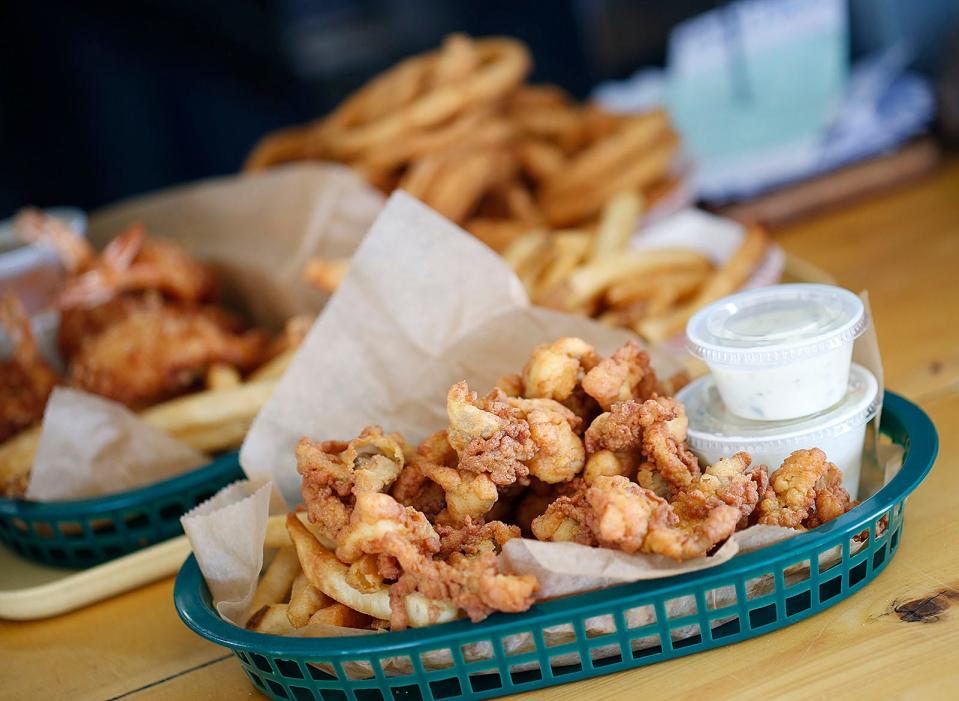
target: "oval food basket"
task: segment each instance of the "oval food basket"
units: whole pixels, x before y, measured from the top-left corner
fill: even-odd
[[[905,500],[930,471],[937,452],[937,433],[924,411],[896,394],[886,392],[881,431],[905,449],[904,463],[898,474],[873,497],[846,514],[810,532],[733,559],[716,567],[661,580],[634,583],[537,604],[523,614],[497,614],[476,625],[465,620],[403,632],[334,638],[289,638],[246,631],[218,618],[194,557],[190,556],[177,577],[174,594],[177,611],[186,625],[204,638],[233,650],[254,686],[273,699],[300,701],[485,698],[526,691],[632,668],[699,652],[771,632],[813,615],[859,591],[888,564],[900,544]]]
[[[238,461],[238,452],[232,452],[218,458],[201,468],[146,487],[89,499],[51,502],[40,502],[16,499],[0,499],[0,541],[25,558],[48,565],[75,568],[87,568],[182,534],[179,517],[228,484],[244,477]]]

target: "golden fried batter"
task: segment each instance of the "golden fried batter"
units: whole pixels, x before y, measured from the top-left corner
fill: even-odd
[[[688,520],[703,518],[717,505],[724,504],[737,507],[740,512],[740,524],[744,527],[748,524],[748,520],[768,487],[768,480],[766,466],[762,465],[750,470],[751,458],[747,453],[741,452],[729,458],[723,458],[713,465],[706,468],[703,474],[675,496],[671,504],[681,519]]]
[[[435,433],[425,440],[417,449],[416,464],[429,479],[440,486],[445,494],[446,509],[436,518],[444,517],[457,524],[465,522],[466,518],[479,519],[484,517],[498,499],[499,493],[496,485],[487,473],[472,473],[458,468],[458,456],[448,441],[448,434],[446,430]]]
[[[165,304],[140,309],[108,327],[101,333],[85,340],[73,357],[67,373],[67,383],[75,387],[113,399],[133,407],[145,406],[184,392],[205,375],[211,364],[223,362],[245,371],[255,367],[262,361],[267,339],[263,332],[256,330],[241,334],[234,333],[223,320],[224,312],[212,309],[177,307]]]
[[[381,492],[388,488],[397,477],[405,464],[405,441],[397,434],[385,435],[379,426],[365,427],[359,437],[350,442],[336,441],[316,442],[303,437],[296,446],[297,469],[303,478],[301,493],[311,521],[319,526],[322,533],[331,540],[335,540],[340,531],[347,526],[357,495],[362,493]]]
[[[771,475],[768,488],[758,506],[759,523],[799,529],[815,507],[817,482],[826,474],[830,464],[822,450],[815,448],[808,450],[798,450],[788,456],[778,470]]]
[[[526,462],[530,474],[543,482],[552,483],[569,481],[583,469],[585,462],[585,448],[575,429],[580,425],[581,421],[575,414],[557,401],[549,399],[523,399],[509,398],[509,404],[519,410],[528,425],[531,439],[535,448],[534,453]]]
[[[635,553],[643,549],[649,531],[659,529],[670,529],[677,524],[678,520],[666,501],[622,476],[599,476],[586,492],[586,500],[591,509],[590,524],[600,546],[619,549],[627,553]]]
[[[843,486],[843,475],[837,466],[831,463],[827,463],[827,469],[824,475],[816,483],[815,511],[804,523],[805,528],[814,528],[842,515],[858,505],[858,501],[851,501],[848,493]]]
[[[602,360],[586,374],[582,381],[583,390],[596,400],[604,411],[609,411],[613,404],[631,399],[642,402],[652,397],[654,393],[662,392],[655,371],[651,368],[649,355],[635,341],[629,340],[609,358]]]
[[[33,335],[29,319],[19,299],[11,294],[0,295],[0,323],[13,345],[13,355],[11,359],[0,362],[0,443],[42,419],[48,396],[58,381],[57,375],[40,354]]]
[[[465,381],[453,386],[448,393],[447,404],[449,426],[447,439],[461,459],[457,468],[461,471],[488,475],[496,485],[505,486],[527,477],[529,469],[525,463],[535,455],[536,447],[531,438],[529,425],[520,412],[509,404],[509,399],[501,390],[495,389],[481,401],[477,400],[475,393],[470,392]]]
[[[522,376],[524,389],[523,395],[530,398],[545,398],[562,401],[571,397],[574,390],[585,374],[595,366],[599,359],[592,346],[579,338],[567,337],[558,340],[551,344],[544,344],[536,347],[523,370]]]

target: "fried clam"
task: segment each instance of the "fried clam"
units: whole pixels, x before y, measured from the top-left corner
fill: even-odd
[[[519,410],[529,427],[530,436],[535,448],[533,455],[526,462],[530,474],[543,482],[550,483],[566,482],[576,476],[584,468],[586,457],[585,448],[577,432],[582,420],[563,405],[551,399],[504,398],[509,405]]]
[[[759,523],[794,528],[809,528],[817,526],[840,515],[854,506],[842,485],[842,473],[835,465],[827,461],[825,453],[818,448],[795,451],[787,457],[779,468],[769,477],[769,486],[757,508]]]
[[[534,577],[502,575],[498,571],[493,550],[482,546],[483,541],[489,542],[495,550],[497,541],[514,535],[501,524],[479,525],[467,524],[461,538],[454,540],[450,531],[446,532],[447,560],[433,558],[440,549],[440,538],[423,514],[410,507],[404,507],[385,494],[366,493],[358,496],[348,525],[337,538],[337,558],[347,563],[359,560],[364,554],[386,556],[396,562],[395,568],[389,567],[389,575],[398,574],[396,582],[390,586],[391,626],[396,631],[409,625],[401,602],[411,594],[420,593],[429,600],[447,602],[462,610],[474,621],[480,621],[494,611],[523,611],[531,605],[538,583]]]
[[[506,395],[496,389],[480,401],[475,394],[470,392],[466,382],[459,382],[451,387],[447,399],[447,409],[449,424],[447,439],[459,457],[458,469],[462,472],[487,474],[496,485],[501,487],[510,485],[527,477],[529,473],[527,462],[535,455],[536,447],[531,437],[529,424],[523,416],[521,411],[511,406]]]
[[[447,430],[442,430],[426,439],[417,449],[416,464],[427,478],[438,485],[444,492],[445,508],[437,515],[437,519],[448,519],[455,523],[463,523],[467,518],[480,519],[488,513],[499,497],[497,486],[488,474],[472,472],[459,469],[457,453],[449,443]]]
[[[380,426],[367,426],[353,441],[331,441],[317,442],[303,437],[296,446],[297,469],[303,479],[301,491],[310,519],[328,539],[335,540],[338,533],[348,524],[357,494],[385,491],[397,478],[406,462],[407,444],[399,434],[385,434]]]

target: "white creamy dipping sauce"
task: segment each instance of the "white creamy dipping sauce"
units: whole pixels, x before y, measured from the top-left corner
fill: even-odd
[[[845,394],[854,341],[869,323],[862,302],[855,294],[841,288],[823,285],[781,285],[744,292],[722,299],[693,316],[687,327],[688,346],[691,353],[705,361],[710,367],[723,400],[731,412],[741,417],[756,420],[783,420],[813,414],[836,404]]]

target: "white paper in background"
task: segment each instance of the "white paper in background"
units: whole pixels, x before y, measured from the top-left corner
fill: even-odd
[[[611,329],[587,318],[531,307],[521,284],[503,260],[488,247],[404,192],[395,192],[356,253],[348,275],[311,330],[273,394],[255,420],[241,450],[241,466],[251,478],[271,478],[290,506],[300,502],[300,478],[295,468],[294,447],[302,436],[318,439],[351,439],[367,424],[378,424],[388,431],[399,431],[413,444],[447,425],[445,399],[450,385],[466,378],[471,388],[485,394],[503,374],[520,371],[535,346],[563,336],[581,336],[603,353],[610,353],[632,336],[625,331]],[[668,375],[680,367],[676,359],[654,349],[651,353],[657,369]]]
[[[95,213],[90,220],[89,238],[100,247],[133,222],[142,222],[149,234],[176,241],[201,260],[215,265],[225,301],[259,325],[278,329],[292,315],[319,312],[328,297],[300,279],[306,261],[313,256],[333,257],[348,256],[357,246],[383,206],[384,198],[351,170],[339,164],[313,162],[287,165],[256,173],[210,179],[127,200]]]
[[[124,491],[155,483],[189,471],[207,463],[210,459],[189,446],[146,424],[122,404],[102,397],[63,387],[56,387],[51,395],[45,411],[39,443],[30,475],[26,496],[30,500],[47,501],[85,498]]]
[[[269,515],[269,506],[272,487],[268,482],[240,481],[226,487],[211,498],[181,517],[181,523],[191,545],[201,571],[213,597],[216,609],[222,617],[242,627],[245,622],[240,620],[250,606],[263,561],[263,547]]]

